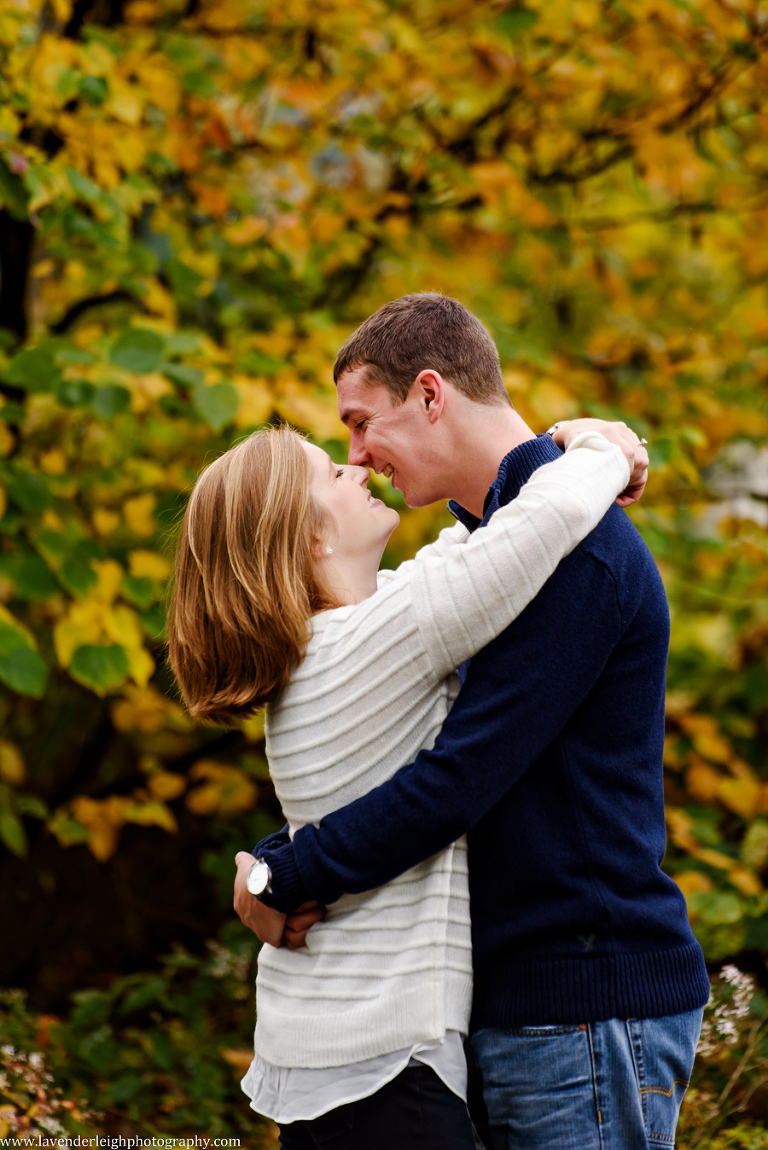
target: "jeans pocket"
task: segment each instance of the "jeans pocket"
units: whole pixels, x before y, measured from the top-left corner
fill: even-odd
[[[697,1010],[682,1014],[655,1019],[633,1020],[628,1023],[634,1054],[646,1134],[649,1146],[670,1148],[674,1146],[675,1133],[680,1107],[688,1085],[699,1035],[702,1011]]]

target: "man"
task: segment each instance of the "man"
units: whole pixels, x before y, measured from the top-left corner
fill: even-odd
[[[270,905],[281,912],[378,887],[468,832],[475,986],[468,1056],[474,1091],[472,1115],[488,1150],[599,1150],[673,1145],[678,1110],[688,1079],[709,987],[701,951],[689,927],[679,888],[659,868],[665,845],[661,761],[669,612],[655,563],[627,518],[614,506],[596,529],[558,568],[538,597],[508,629],[460,671],[461,691],[436,743],[386,784],[294,837],[274,836],[253,851],[270,865]],[[498,507],[512,500],[535,469],[558,455],[550,435],[535,437],[506,398],[495,346],[480,322],[456,301],[427,292],[394,301],[373,314],[342,347],[335,366],[340,416],[351,432],[350,461],[389,475],[412,507],[452,495],[451,510],[470,530],[481,529]],[[252,857],[238,854],[236,909],[261,937],[279,942],[284,923],[243,889]],[[290,919],[286,941],[297,946],[316,912]],[[645,481],[641,467],[636,490],[625,493],[624,505],[636,498]]]

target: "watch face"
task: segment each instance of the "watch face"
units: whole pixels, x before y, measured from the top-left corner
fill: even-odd
[[[270,873],[268,865],[262,860],[258,860],[251,866],[246,879],[246,885],[247,889],[253,896],[257,897],[264,893],[269,882]]]

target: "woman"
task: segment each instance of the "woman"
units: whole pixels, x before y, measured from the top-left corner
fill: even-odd
[[[458,691],[455,669],[499,634],[532,600],[559,563],[594,527],[629,481],[629,452],[576,422],[558,429],[564,457],[539,469],[513,500],[472,536],[458,523],[396,571],[377,572],[382,552],[399,516],[368,493],[366,469],[339,465],[288,429],[256,433],[206,468],[192,492],[180,536],[169,626],[169,654],[184,700],[193,717],[225,725],[267,703],[267,752],[275,788],[292,831],[369,791],[432,743]],[[257,987],[256,1057],[242,1083],[255,1109],[279,1122],[282,1146],[407,1147],[472,1150],[473,1136],[464,1104],[466,1080],[461,1037],[467,1033],[472,987],[466,844],[463,839],[379,890],[338,900],[299,950],[265,947],[260,954]]]

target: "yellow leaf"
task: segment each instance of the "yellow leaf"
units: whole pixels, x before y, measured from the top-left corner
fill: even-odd
[[[148,786],[153,795],[160,799],[171,800],[179,796],[186,789],[186,781],[183,776],[169,771],[157,770],[148,777]]]
[[[4,457],[8,455],[14,446],[15,442],[13,434],[5,423],[0,423],[0,456]]]
[[[65,473],[67,469],[67,460],[63,451],[59,448],[53,448],[40,454],[40,465],[42,470],[48,474],[53,475],[60,475]]]
[[[726,777],[694,754],[690,754],[690,765],[685,775],[686,787],[689,795],[696,800],[708,804],[718,797],[720,785]]]
[[[126,523],[134,534],[145,537],[153,534],[155,529],[154,511],[157,501],[155,495],[148,493],[133,497],[125,501],[123,511]]]
[[[234,377],[232,381],[237,390],[239,398],[238,412],[236,418],[236,426],[241,428],[256,427],[266,422],[274,409],[274,401],[271,391],[264,382],[251,380],[240,377]]]
[[[152,687],[138,687],[131,684],[126,684],[123,697],[115,701],[111,710],[112,721],[116,728],[123,732],[138,730],[151,734],[162,730],[166,723],[166,715],[175,705]]]
[[[186,804],[193,814],[204,815],[218,814],[223,815],[236,813],[254,807],[258,797],[258,787],[239,768],[207,760],[199,760],[190,771],[190,778],[194,780],[201,779],[209,780],[187,793]]]
[[[703,873],[699,871],[691,870],[677,873],[674,877],[675,881],[688,901],[689,896],[695,893],[704,893],[714,890],[714,885],[711,879]]]
[[[141,800],[134,799],[126,801],[123,807],[123,816],[126,822],[131,822],[140,825],[156,825],[171,833],[175,833],[179,827],[173,814],[167,806],[159,799]]]
[[[234,1069],[239,1079],[247,1072],[253,1060],[253,1050],[249,1049],[220,1049],[221,1055]]]
[[[26,781],[26,770],[23,757],[17,747],[12,743],[6,740],[0,740],[0,780],[13,786],[21,786]]]
[[[100,617],[103,607],[92,599],[87,599],[71,605],[68,615],[54,625],[53,632],[54,645],[59,664],[63,667],[68,667],[77,648],[82,645],[97,644],[102,636],[102,630]]]
[[[109,78],[109,96],[104,105],[105,110],[122,123],[131,126],[136,126],[140,122],[143,109],[143,99],[139,89],[114,73]]]
[[[97,584],[91,594],[93,598],[104,603],[111,603],[118,593],[124,574],[124,569],[116,560],[107,559],[105,560],[94,560],[92,565],[97,575]]]
[[[72,0],[51,0],[54,17],[57,23],[63,25],[68,22],[72,12]]]
[[[720,782],[717,793],[718,798],[726,807],[746,820],[750,820],[757,812],[761,789],[760,784],[754,779],[747,777],[740,778],[725,778]]]
[[[235,246],[244,246],[251,243],[260,238],[265,234],[268,228],[268,221],[262,217],[253,215],[222,228],[222,233],[227,242]]]
[[[128,663],[130,676],[139,687],[146,687],[155,670],[155,661],[144,647],[128,649]]]
[[[695,858],[712,866],[718,869],[729,870],[734,866],[734,860],[730,857],[714,849],[697,847],[692,853]]]
[[[93,513],[92,518],[94,528],[99,535],[103,537],[112,534],[120,524],[120,516],[116,512],[101,508],[97,508]]]
[[[143,647],[143,631],[136,611],[124,604],[118,604],[110,610],[106,610],[103,615],[103,627],[106,634],[112,642],[124,646],[127,650]]]
[[[130,574],[135,578],[148,578],[154,581],[164,581],[170,573],[171,569],[170,560],[154,551],[140,549],[129,552],[128,561]]]
[[[728,874],[728,879],[733,886],[745,897],[756,896],[762,893],[763,889],[763,885],[755,872],[744,866],[737,865],[732,867]]]
[[[263,708],[253,716],[241,721],[240,726],[242,730],[249,742],[258,742],[264,738],[265,717],[266,713]]]
[[[116,850],[119,829],[106,821],[95,822],[89,829],[87,844],[95,858],[100,861],[106,861]]]

